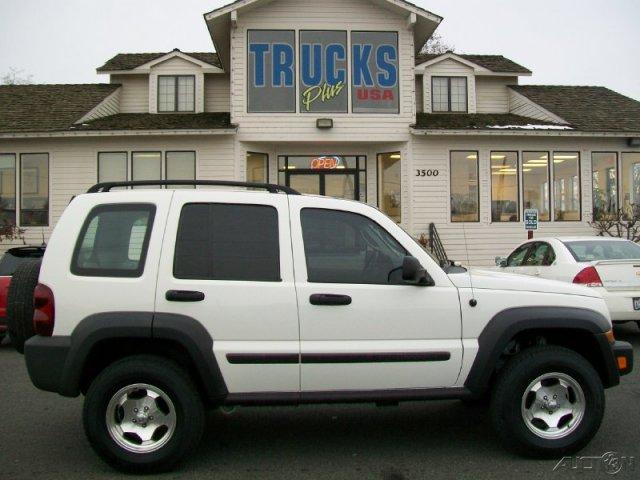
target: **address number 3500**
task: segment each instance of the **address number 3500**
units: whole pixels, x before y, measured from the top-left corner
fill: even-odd
[[[439,175],[439,170],[429,170],[419,169],[421,170],[416,170],[416,176],[419,177],[438,177]]]

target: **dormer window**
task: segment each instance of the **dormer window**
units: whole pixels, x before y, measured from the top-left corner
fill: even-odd
[[[434,113],[441,112],[452,112],[465,113],[468,111],[467,102],[467,77],[432,77],[432,110]]]
[[[158,77],[158,112],[162,113],[183,112],[195,112],[195,76],[192,75],[184,76],[185,75],[175,76],[162,75]]]

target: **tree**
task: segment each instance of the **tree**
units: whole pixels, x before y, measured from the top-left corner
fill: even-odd
[[[455,51],[455,46],[447,44],[443,38],[440,34],[434,33],[429,39],[423,48],[422,53],[438,54],[442,54]]]
[[[640,242],[640,206],[635,205],[631,205],[626,209],[617,208],[612,212],[598,211],[594,212],[594,219],[589,225],[596,230],[598,236],[605,236],[628,239],[636,243]]]
[[[14,68],[9,68],[9,72],[4,75],[0,78],[0,84],[9,85],[24,85],[33,83],[33,79],[32,75],[25,75],[23,70],[19,70]]]

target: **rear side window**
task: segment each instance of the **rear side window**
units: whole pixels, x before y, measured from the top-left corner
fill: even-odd
[[[187,204],[182,209],[177,236],[174,263],[174,277],[180,279],[273,282],[280,281],[280,266],[278,220],[278,212],[274,207],[258,205],[220,204]]]
[[[566,242],[565,244],[577,262],[585,262],[609,260],[617,260],[640,259],[640,246],[630,241],[608,241],[604,240],[594,241],[585,241]]]
[[[143,274],[149,241],[155,215],[155,206],[147,204],[115,204],[99,206],[93,209],[86,220],[77,242],[73,256],[71,270],[73,274],[81,276],[106,277],[139,277]]]
[[[518,267],[522,266],[525,259],[526,255],[532,244],[529,243],[521,246],[513,252],[510,256],[507,261],[507,267]]]

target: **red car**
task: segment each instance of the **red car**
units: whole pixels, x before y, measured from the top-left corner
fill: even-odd
[[[27,246],[9,249],[0,260],[0,342],[4,338],[7,333],[7,323],[6,319],[7,311],[7,299],[9,287],[13,273],[20,264],[29,259],[40,258],[44,255],[45,246]]]

